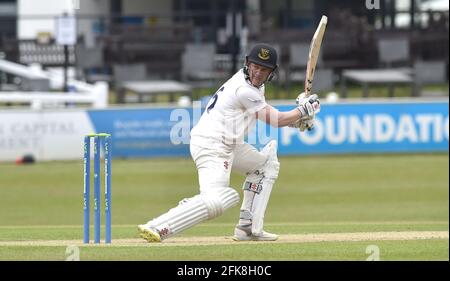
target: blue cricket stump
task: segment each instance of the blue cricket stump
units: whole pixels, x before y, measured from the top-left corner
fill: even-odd
[[[84,216],[84,243],[89,243],[90,231],[90,174],[90,137],[85,135],[84,142],[84,189],[83,196],[84,202],[83,200]]]
[[[84,190],[83,194],[84,222],[84,243],[89,243],[90,239],[90,235],[89,231],[90,225],[90,159],[90,139],[94,138],[94,243],[100,243],[100,231],[101,219],[100,215],[101,203],[100,193],[101,159],[101,150],[102,138],[104,145],[105,175],[105,243],[111,243],[111,154],[112,139],[110,134],[101,133],[99,134],[90,134],[85,136],[84,141]]]
[[[94,243],[100,243],[100,154],[101,140],[97,135],[94,138]]]
[[[105,243],[111,243],[111,146],[112,142],[111,140],[111,136],[107,136],[105,139]]]

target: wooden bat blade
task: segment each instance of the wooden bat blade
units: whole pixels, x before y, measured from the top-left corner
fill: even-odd
[[[327,23],[327,16],[322,16],[321,20],[316,30],[312,39],[310,47],[308,60],[306,72],[305,83],[305,93],[306,97],[311,94],[312,86],[313,79],[316,66],[320,51],[322,41],[325,31]]]

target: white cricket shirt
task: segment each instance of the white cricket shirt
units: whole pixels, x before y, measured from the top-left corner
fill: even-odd
[[[228,145],[240,144],[244,143],[244,136],[249,133],[249,129],[254,129],[256,122],[256,113],[262,109],[267,105],[264,96],[264,85],[259,88],[253,86],[246,80],[242,69],[235,74],[225,83],[224,83],[210,100],[198,123],[194,127],[191,131],[191,143],[201,147],[210,148],[214,148],[215,144],[221,143]]]

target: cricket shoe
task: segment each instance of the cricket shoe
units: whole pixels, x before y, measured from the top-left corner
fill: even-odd
[[[257,234],[252,234],[251,227],[251,225],[237,225],[234,232],[233,240],[238,241],[274,241],[278,239],[278,235],[274,234],[264,231],[256,235]]]
[[[155,229],[144,224],[140,225],[138,225],[138,229],[140,236],[140,237],[144,239],[150,243],[155,242],[161,242],[161,238],[159,232]]]

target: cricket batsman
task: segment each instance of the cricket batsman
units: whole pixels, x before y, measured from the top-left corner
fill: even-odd
[[[238,204],[240,200],[238,191],[229,186],[231,170],[246,176],[243,186],[243,197],[239,220],[234,230],[233,239],[237,241],[275,241],[279,236],[263,230],[265,213],[273,186],[278,176],[280,165],[277,156],[277,140],[272,140],[260,151],[244,141],[246,134],[255,127],[257,118],[274,127],[290,126],[298,128],[302,131],[313,128],[315,115],[320,111],[320,103],[316,94],[306,97],[302,92],[296,100],[297,107],[289,111],[280,112],[265,101],[265,83],[272,79],[278,66],[276,49],[267,44],[256,44],[246,57],[244,66],[219,88],[210,100],[198,123],[191,131],[190,152],[198,171],[200,193],[193,197],[181,200],[176,207],[138,227],[141,237],[150,242],[159,242],[175,235],[199,223],[219,216],[226,210]]]

